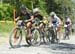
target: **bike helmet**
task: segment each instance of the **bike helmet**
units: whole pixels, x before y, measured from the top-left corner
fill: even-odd
[[[36,7],[34,10],[33,8],[33,13],[38,13],[39,11],[38,7],[37,9]]]
[[[51,16],[53,16],[57,14],[55,12],[51,12],[50,15]]]
[[[22,5],[21,7],[20,5],[20,10],[26,10],[28,8],[26,6]]]
[[[65,19],[69,18],[67,17],[69,16],[65,16]]]

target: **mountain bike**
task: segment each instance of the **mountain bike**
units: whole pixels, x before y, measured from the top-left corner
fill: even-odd
[[[54,42],[58,43],[59,41],[59,39],[57,37],[57,26],[55,25],[51,26],[50,27],[50,31],[51,39],[51,43],[56,43]]]
[[[19,47],[22,40],[23,33],[22,35],[23,31],[24,33],[26,42],[30,45],[31,45],[31,39],[28,39],[27,36],[27,30],[25,26],[25,22],[22,20],[18,20],[16,24],[15,29],[14,27],[10,33],[9,39],[9,43],[12,48],[17,47]]]
[[[45,31],[43,30],[44,31],[40,30],[43,28],[39,28],[39,22],[42,23],[42,21],[41,21],[36,18],[35,19],[34,21],[36,22],[32,25],[36,25],[33,27],[32,36],[32,40],[34,40],[30,42],[32,42],[32,45],[37,46],[35,45],[40,45],[43,39],[44,44],[45,42]]]
[[[49,27],[47,23],[45,28],[46,38],[46,43],[49,44],[51,43],[52,36],[52,32],[50,27]]]
[[[69,39],[70,31],[70,29],[68,25],[64,25],[65,32],[64,35],[64,39],[67,39],[65,38]]]

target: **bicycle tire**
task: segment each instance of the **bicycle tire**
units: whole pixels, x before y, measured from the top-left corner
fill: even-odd
[[[20,28],[14,28],[11,32],[9,38],[9,43],[12,48],[19,47],[22,39],[22,30],[21,32]],[[14,40],[14,35],[13,37],[14,33],[14,30],[16,30],[16,36],[17,40],[18,38],[19,40],[17,44],[13,44],[12,40],[12,36]],[[17,35],[18,33],[18,37]],[[19,39],[19,38],[20,38],[21,39]]]
[[[49,30],[46,30],[46,36],[47,44],[50,44],[51,43],[52,35],[50,28]]]
[[[32,32],[32,37],[31,42],[33,46],[37,46],[40,45],[40,34],[38,29],[34,29]]]

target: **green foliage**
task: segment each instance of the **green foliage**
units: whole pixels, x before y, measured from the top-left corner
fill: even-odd
[[[41,10],[42,15],[46,15],[47,15],[46,8],[46,4],[45,6],[46,2],[43,0],[39,0],[38,6]],[[43,13],[44,13],[45,14],[43,14]]]
[[[12,12],[13,14],[12,10],[15,8],[18,12],[19,7],[23,4],[31,11],[33,10],[31,9],[38,7],[39,8],[42,15],[49,15],[51,11],[52,12],[53,11],[57,13],[58,16],[62,17],[64,15],[71,15],[71,0],[2,0],[3,2],[2,7],[0,2],[0,20],[12,20],[13,17]]]
[[[11,20],[12,18],[12,8],[10,4],[5,4],[7,3],[1,4],[0,2],[0,20]]]
[[[61,17],[64,15],[62,14],[66,15],[70,15],[71,11],[70,13],[71,7],[71,0],[48,0],[46,1],[47,5],[46,3],[47,7],[47,12],[48,14],[53,11],[55,12]]]

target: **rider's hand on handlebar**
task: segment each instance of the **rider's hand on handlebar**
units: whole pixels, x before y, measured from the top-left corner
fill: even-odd
[[[28,20],[23,21],[26,22],[28,22]]]
[[[20,18],[16,18],[15,21],[18,21],[19,19]]]
[[[64,27],[67,27],[67,25],[64,25]]]
[[[39,22],[44,22],[42,20]]]

